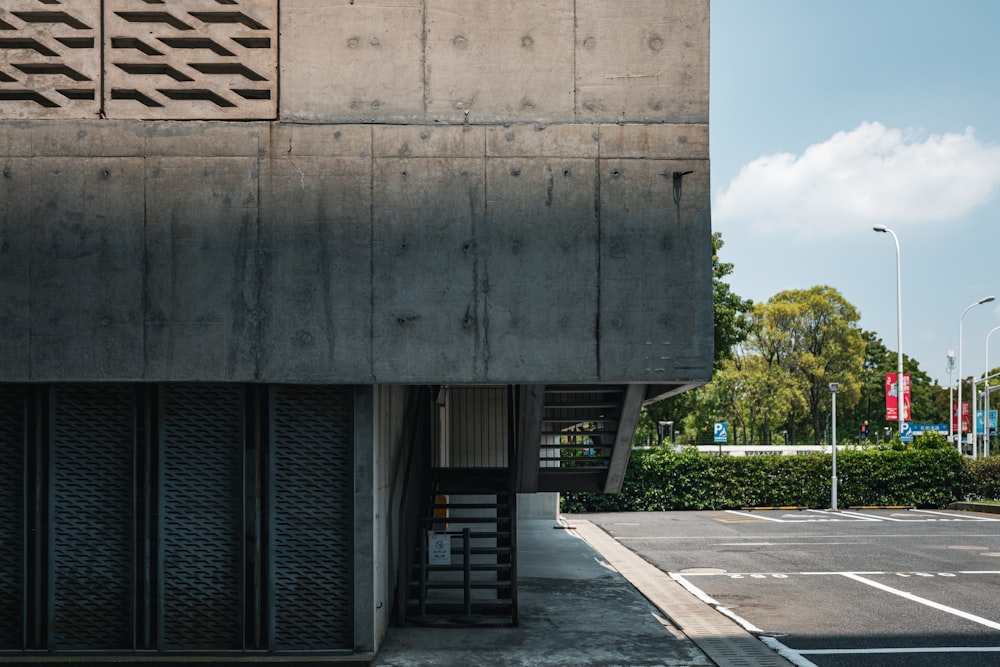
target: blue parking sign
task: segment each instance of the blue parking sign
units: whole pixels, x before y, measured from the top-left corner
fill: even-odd
[[[724,443],[728,442],[728,423],[722,422],[716,422],[714,425],[714,443]]]
[[[903,422],[901,426],[900,435],[900,442],[913,442],[914,437],[914,433],[911,422]]]

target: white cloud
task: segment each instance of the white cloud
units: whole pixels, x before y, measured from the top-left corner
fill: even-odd
[[[971,127],[961,134],[930,135],[922,138],[875,123],[864,123],[853,131],[837,133],[827,141],[808,147],[801,156],[786,153],[763,156],[745,165],[728,186],[716,191],[712,217],[720,223],[744,222],[761,231],[836,234],[876,224],[905,226],[921,223],[938,223],[954,220],[990,200],[1000,186],[1000,146],[981,144]]]

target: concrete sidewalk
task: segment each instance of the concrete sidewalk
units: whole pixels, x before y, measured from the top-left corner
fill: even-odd
[[[695,598],[667,576],[621,546],[592,523],[575,518],[568,522],[549,520],[520,520],[518,530],[518,569],[519,627],[507,628],[463,628],[393,627],[372,665],[379,667],[438,667],[442,666],[487,667],[536,666],[551,667],[654,667],[730,665],[789,665],[784,660],[715,610]]]

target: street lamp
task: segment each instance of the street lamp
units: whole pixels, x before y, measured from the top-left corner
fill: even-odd
[[[898,238],[894,231],[882,225],[876,225],[872,229],[877,232],[890,234],[894,241],[896,249],[897,297],[897,416],[899,437],[902,438],[905,419],[905,407],[904,403],[905,387],[903,365],[902,330],[901,289],[901,268],[900,248]]]
[[[962,375],[962,332],[964,316],[973,307],[994,301],[995,296],[989,296],[981,299],[965,308],[960,317],[959,336],[958,367],[958,398],[957,402],[958,406],[958,450],[962,454],[962,384],[963,380]],[[973,458],[975,458],[975,422],[974,415],[972,415],[973,435]],[[975,401],[975,396],[973,396],[973,405]]]
[[[955,354],[954,350],[949,349],[946,353],[947,362],[946,367],[949,377],[949,419],[948,423],[949,433],[949,442],[953,439],[954,435],[955,413],[955,408],[953,398],[953,394],[954,384],[952,378],[955,362]]]
[[[836,396],[839,391],[839,383],[829,383],[829,390],[831,394],[831,442],[832,464],[831,489],[831,511],[838,511],[837,502],[837,473],[836,464],[837,448],[836,425]]]

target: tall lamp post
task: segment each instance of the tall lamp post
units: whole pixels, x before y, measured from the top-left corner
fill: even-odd
[[[949,349],[946,353],[947,362],[946,367],[949,377],[949,420],[948,424],[949,434],[949,443],[954,437],[955,411],[955,407],[953,399],[953,395],[954,385],[952,375],[955,363],[955,351]]]
[[[994,301],[995,296],[987,296],[972,304],[965,308],[960,316],[959,337],[958,366],[958,450],[962,454],[962,441],[963,437],[962,430],[962,385],[963,381],[962,372],[962,333],[964,317],[969,310],[976,306]],[[975,455],[975,444],[974,439],[975,431],[973,431],[973,458]],[[975,423],[974,414],[972,417],[973,429],[975,429]],[[973,405],[975,402],[975,396],[973,396]]]
[[[904,401],[905,387],[903,365],[902,330],[901,289],[901,265],[900,248],[898,238],[894,231],[882,225],[877,225],[872,228],[876,232],[891,234],[894,241],[896,249],[897,312],[897,410],[898,432],[900,438],[902,437],[905,418],[905,408]]]
[[[989,418],[990,404],[989,398],[990,394],[989,379],[991,367],[989,353],[989,342],[990,338],[996,331],[1000,330],[1000,326],[994,328],[987,334],[986,341],[986,371],[984,377],[984,416],[985,420],[984,447],[984,456],[990,456],[990,433],[989,428],[990,422]]]
[[[839,383],[829,383],[829,390],[831,394],[831,443],[832,465],[831,488],[831,511],[838,511],[837,497],[838,493],[837,486],[837,446],[836,423],[836,397],[839,390]]]

